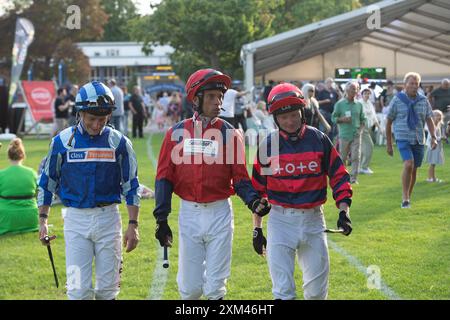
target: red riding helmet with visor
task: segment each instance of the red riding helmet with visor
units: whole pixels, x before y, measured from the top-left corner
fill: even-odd
[[[199,95],[202,91],[207,90],[220,90],[224,93],[230,88],[231,84],[231,78],[224,74],[219,71],[212,69],[200,69],[192,74],[189,78],[186,84],[185,89],[187,96],[187,101],[193,102],[195,96]]]
[[[274,87],[270,92],[268,98],[269,107],[268,110],[269,113],[275,115],[292,111],[301,109],[306,105],[303,94],[301,90],[296,86],[292,84],[288,83],[283,83]]]

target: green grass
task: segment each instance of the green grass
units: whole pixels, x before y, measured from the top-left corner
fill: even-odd
[[[437,176],[444,179],[446,183],[432,184],[425,182],[427,167],[426,163],[419,171],[418,180],[412,199],[412,209],[400,210],[401,194],[400,176],[402,164],[397,151],[392,159],[386,155],[383,147],[376,147],[371,167],[376,173],[371,176],[360,176],[360,184],[355,186],[351,215],[354,229],[351,236],[330,235],[329,239],[357,259],[365,267],[376,264],[380,269],[383,282],[402,299],[450,299],[450,201],[449,192],[450,170],[447,164],[437,167]],[[0,236],[0,299],[66,299],[64,286],[65,280],[65,261],[63,227],[60,204],[52,208],[49,220],[50,233],[59,236],[52,246],[61,285],[59,289],[55,289],[52,272],[46,249],[39,243],[37,232],[15,235]],[[272,299],[270,278],[266,261],[253,252],[251,235],[252,226],[250,213],[238,197],[233,197],[235,224],[231,276],[227,283],[228,292],[227,299]],[[141,240],[137,249],[131,253],[124,253],[124,266],[122,277],[120,299],[147,299],[155,267],[161,263],[158,259],[160,247],[154,236],[155,223],[153,218],[154,200],[142,200],[141,205],[139,229]],[[330,247],[330,259],[331,263],[329,299],[388,299],[381,291],[367,288],[367,278],[343,256]],[[169,217],[169,223],[175,236],[174,246],[170,251],[170,266],[166,285],[162,299],[179,299],[176,281],[178,237],[177,218],[179,199],[175,195],[172,206],[174,210]],[[138,156],[140,182],[153,188],[156,169],[148,156],[147,139],[132,141]],[[49,141],[26,139],[25,144],[28,156],[24,164],[37,169],[40,161],[47,151]],[[329,200],[325,207],[328,227],[336,227],[337,210],[329,192]],[[162,139],[162,134],[152,137],[152,152],[157,157]],[[296,267],[296,275],[298,298],[303,298],[300,269]],[[6,142],[0,152],[0,168],[7,166],[6,153]],[[121,205],[122,219],[127,222],[126,208]],[[445,148],[446,158],[450,159],[449,148]]]

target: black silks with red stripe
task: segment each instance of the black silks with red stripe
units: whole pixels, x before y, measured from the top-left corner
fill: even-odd
[[[351,204],[352,191],[350,183],[350,177],[338,153],[327,136],[314,128],[307,126],[300,139],[294,142],[284,135],[279,135],[279,155],[268,154],[268,164],[261,164],[257,159],[253,167],[252,184],[261,195],[267,195],[271,203],[285,207],[300,208],[311,208],[323,204],[326,200],[328,181],[332,189],[332,193],[337,207],[341,201]],[[266,144],[268,150],[270,150],[270,137],[262,142]],[[263,174],[263,167],[267,170],[269,165],[271,174]]]

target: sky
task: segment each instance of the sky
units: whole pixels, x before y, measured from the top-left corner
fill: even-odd
[[[150,3],[157,4],[161,2],[161,0],[133,0],[138,10],[138,13],[142,15],[150,14],[151,12]]]
[[[0,16],[2,16],[5,12],[4,8],[7,6],[9,1],[5,0],[7,1],[4,1],[0,0]]]

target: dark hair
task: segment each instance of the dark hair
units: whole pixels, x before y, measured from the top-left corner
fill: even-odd
[[[59,95],[66,89],[64,88],[58,88],[57,91],[57,95]]]
[[[367,88],[364,89],[361,91],[361,94],[364,94],[364,92],[368,91],[370,94],[371,90]]]

